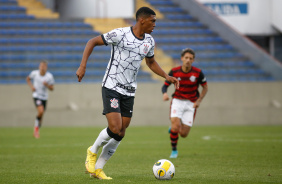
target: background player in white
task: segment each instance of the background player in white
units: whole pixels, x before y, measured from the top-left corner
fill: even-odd
[[[113,154],[116,150],[120,142],[125,135],[125,132],[130,123],[132,115],[135,91],[137,88],[136,77],[142,60],[145,58],[147,66],[154,72],[174,84],[178,88],[179,83],[176,78],[168,76],[160,67],[154,58],[154,49],[155,43],[153,37],[149,34],[154,30],[156,19],[156,15],[154,11],[147,7],[141,7],[136,13],[136,23],[133,27],[119,28],[97,37],[90,39],[87,43],[83,55],[81,63],[76,73],[79,83],[85,75],[87,61],[94,47],[101,45],[106,45],[110,44],[112,47],[111,58],[107,67],[105,75],[102,84],[102,93],[104,109],[103,112],[106,116],[108,123],[108,127],[102,130],[93,145],[87,149],[87,156],[85,164],[87,170],[93,177],[101,179],[112,179],[111,177],[107,177],[102,170],[107,161]],[[103,149],[96,163],[96,160],[98,151],[103,145]]]
[[[48,98],[48,90],[53,91],[54,89],[54,79],[53,75],[49,72],[47,71],[48,67],[46,61],[41,61],[39,65],[39,70],[33,70],[26,78],[27,83],[31,89],[33,93],[34,94],[32,94],[37,111],[37,114],[34,127],[34,135],[35,139],[40,137],[39,130],[42,124],[42,120],[44,113],[45,112]],[[33,80],[33,83],[30,81]]]
[[[192,65],[195,59],[195,53],[192,49],[189,48],[182,50],[181,55],[182,66],[174,67],[169,73],[170,76],[174,76],[178,79],[180,84],[179,88],[175,90],[171,104],[170,111],[171,129],[169,129],[170,136],[172,149],[171,153],[170,158],[177,158],[178,154],[177,148],[178,136],[179,133],[181,137],[187,137],[193,124],[196,113],[196,109],[199,107],[201,102],[205,96],[208,90],[208,87],[206,79],[203,73],[200,69],[193,66]],[[167,89],[171,83],[166,80],[162,88],[163,96],[163,100],[165,101],[169,100]],[[198,88],[200,84],[203,89],[199,94]]]

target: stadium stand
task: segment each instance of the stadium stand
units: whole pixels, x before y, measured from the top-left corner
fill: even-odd
[[[176,64],[180,64],[180,53],[182,49],[189,47],[196,51],[196,61],[193,65],[200,67],[206,75],[209,81],[269,81],[274,80],[270,74],[264,71],[248,58],[232,47],[232,46],[203,24],[193,17],[187,12],[170,0],[146,0],[149,3],[162,13],[164,17],[162,20],[158,20],[153,35],[159,48],[160,48],[173,59]]]
[[[95,24],[98,20],[62,20],[58,19],[59,15],[48,10],[41,11],[37,11],[36,6],[43,10],[43,6],[35,0],[0,0],[0,66],[0,83],[4,84],[17,83],[24,83],[26,77],[30,71],[37,68],[40,60],[45,59],[49,61],[49,69],[54,75],[57,83],[72,83],[77,81],[75,73],[81,59],[83,50],[87,41],[91,38],[104,32],[97,25],[94,31],[91,23]],[[157,44],[155,53],[157,60],[167,72],[174,65],[180,65],[180,51],[188,46],[196,51],[196,61],[194,65],[200,67],[206,75],[209,81],[270,81],[274,80],[270,74],[264,71],[250,59],[242,54],[218,35],[170,0],[150,0],[146,1],[140,0],[136,0],[137,4],[152,6],[158,12],[158,16],[157,26],[152,34]],[[88,64],[88,68],[84,82],[101,82],[106,67],[109,59],[110,47],[103,46],[95,48],[96,54],[90,57]],[[138,73],[138,81],[154,81],[151,74],[143,66],[143,70]],[[134,24],[134,19],[126,20],[128,24]],[[43,13],[35,14],[39,12],[45,12]]]
[[[25,79],[31,70],[37,69],[40,60],[48,60],[49,64],[49,71],[53,73],[57,83],[73,83],[77,81],[75,73],[79,65],[85,45],[90,38],[102,34],[98,31],[94,31],[91,25],[80,20],[69,20],[67,21],[58,19],[58,15],[49,11],[44,9],[43,5],[39,2],[35,0],[15,1],[17,0],[0,0],[0,70],[0,84],[4,84],[25,83]],[[96,54],[91,56],[88,63],[88,67],[83,82],[101,82],[110,56],[110,47],[102,46],[95,48]],[[150,73],[145,71],[140,71],[138,77],[138,81],[154,81],[151,77]],[[42,11],[37,11],[37,7],[45,13],[42,14]]]

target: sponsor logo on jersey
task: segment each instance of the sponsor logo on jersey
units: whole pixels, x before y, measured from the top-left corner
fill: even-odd
[[[131,86],[126,86],[120,83],[117,83],[116,85],[121,88],[124,89],[129,93],[134,93],[135,91],[135,87]]]
[[[180,82],[181,78],[180,77],[177,78]]]
[[[111,102],[111,107],[116,109],[117,107],[118,109],[119,103],[118,105],[118,100],[114,98],[110,100]]]
[[[190,78],[191,83],[192,82],[195,82],[196,81],[196,77],[192,75]]]
[[[112,33],[108,33],[106,36],[107,40],[113,38],[111,37],[116,37],[117,36],[116,32],[110,32]]]

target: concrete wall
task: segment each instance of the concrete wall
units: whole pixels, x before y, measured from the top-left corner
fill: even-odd
[[[273,125],[279,124],[282,125],[282,82],[258,83],[209,83],[209,92],[197,112],[195,124],[200,125]],[[47,110],[43,122],[43,126],[106,126],[106,120],[102,113],[101,89],[100,84],[56,84],[54,92],[50,92],[50,97]],[[0,126],[32,126],[36,115],[36,111],[32,101],[31,92],[27,85],[0,85]],[[133,117],[131,125],[170,125],[168,116],[170,102],[162,102],[161,89],[162,83],[139,83],[135,103]],[[170,95],[173,90],[173,85],[169,89]]]
[[[62,18],[87,18],[85,17],[92,18],[132,18],[134,14],[135,9],[134,8],[134,1],[132,0],[118,0],[120,1],[112,0],[61,0],[57,0],[57,4],[59,13]]]
[[[282,33],[282,23],[281,19],[282,15],[282,12],[280,8],[282,5],[282,1],[280,0],[272,0],[272,6],[271,4],[272,9],[271,20],[272,25]]]

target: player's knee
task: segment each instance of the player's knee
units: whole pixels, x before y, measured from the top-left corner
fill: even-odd
[[[41,117],[43,116],[44,112],[45,111],[38,111],[38,117],[42,118]]]
[[[126,136],[125,135],[125,131],[121,131],[118,135],[122,137]]]
[[[111,126],[111,130],[108,126],[107,131],[108,135],[112,138],[113,138],[118,141],[121,141],[122,140],[124,136],[121,136],[120,134],[120,130],[115,128],[112,128]],[[119,133],[116,133],[115,134],[114,130],[117,130],[115,131]]]
[[[180,133],[180,136],[184,138],[186,138],[188,136],[188,132],[183,132],[185,133]]]
[[[172,124],[171,129],[173,132],[179,132],[180,130],[181,125],[180,127],[180,125]]]
[[[119,134],[120,133],[122,128],[121,124],[117,123],[109,125],[109,129],[110,129],[112,133],[117,134]]]
[[[182,127],[181,131],[179,132],[180,136],[184,138],[187,137],[190,131],[191,127],[187,126],[183,126],[185,127]]]
[[[42,117],[44,113],[44,108],[38,108],[38,116]]]

